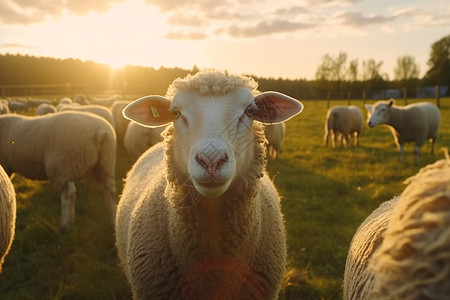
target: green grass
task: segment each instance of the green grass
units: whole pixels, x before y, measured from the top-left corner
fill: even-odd
[[[403,181],[418,171],[423,166],[445,156],[439,149],[450,146],[450,125],[447,121],[450,117],[450,98],[443,99],[441,135],[436,148],[438,153],[433,156],[429,154],[430,147],[428,143],[423,146],[419,165],[414,164],[413,145],[406,145],[403,165],[398,162],[398,153],[389,130],[383,126],[370,129],[366,126],[361,136],[360,147],[338,148],[323,148],[323,127],[327,106],[326,101],[305,101],[305,112],[288,122],[284,150],[279,159],[269,161],[268,170],[282,196],[282,205],[288,237],[288,266],[280,299],[340,299],[342,278],[348,246],[356,229],[368,214],[382,202],[400,194],[404,187]],[[12,248],[5,261],[0,279],[0,299],[130,299],[131,295],[125,278],[120,268],[114,244],[114,234],[106,214],[101,188],[88,178],[78,184],[75,225],[73,230],[65,234],[59,233],[60,198],[48,183],[28,180],[16,174],[13,180],[17,195],[18,210],[16,235]],[[117,188],[120,193],[122,186],[122,179],[130,165],[124,157],[123,151],[119,149],[117,167]],[[347,104],[347,101],[333,101],[330,105]],[[363,109],[362,101],[351,102]]]

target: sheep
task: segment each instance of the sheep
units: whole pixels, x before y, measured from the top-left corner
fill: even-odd
[[[252,78],[213,71],[205,71],[174,80],[165,96],[147,96],[134,101],[124,109],[124,116],[145,126],[156,127],[170,124],[164,133],[164,141],[150,148],[137,161],[127,175],[122,196],[117,207],[116,224],[116,245],[121,264],[132,289],[134,299],[212,299],[220,297],[227,299],[273,299],[277,296],[285,269],[286,253],[285,232],[278,193],[265,171],[265,141],[262,124],[283,122],[301,112],[303,105],[291,97],[276,92],[256,93],[257,84]]]
[[[327,113],[325,124],[325,131],[324,138],[325,142],[324,144],[326,148],[328,146],[328,142],[332,134],[334,135],[333,148],[337,145],[339,134],[341,137],[341,145],[348,146],[349,144],[349,135],[354,135],[354,142],[357,147],[359,144],[359,136],[361,133],[363,128],[364,118],[361,110],[357,107],[353,105],[349,106],[335,106],[329,109]]]
[[[86,105],[90,104],[90,103],[87,96],[86,95],[82,93],[77,93],[73,98],[73,103],[77,103],[81,105]]]
[[[0,102],[0,114],[6,114],[10,113],[9,104],[7,100],[5,100],[1,99]]]
[[[163,139],[161,135],[162,131],[166,128],[162,127],[152,128],[142,126],[137,123],[133,122],[129,122],[124,138],[123,142],[126,150],[130,157],[133,162],[137,160],[147,149],[161,141]]]
[[[55,113],[57,110],[55,106],[51,104],[43,103],[36,108],[36,110],[35,114],[38,115],[43,115],[51,113]]]
[[[14,188],[9,178],[1,165],[0,166],[0,274],[1,272],[5,257],[9,251],[14,238],[16,217],[16,197]]]
[[[115,214],[115,168],[116,140],[114,131],[111,125],[96,115],[89,113],[67,111],[58,113],[32,117],[13,114],[0,116],[0,163],[8,174],[17,173],[27,178],[35,180],[49,180],[60,195],[61,203],[61,215],[60,226],[62,231],[66,231],[72,227],[74,221],[76,192],[75,181],[83,178],[88,172],[93,171],[103,185],[107,209],[113,222]]]
[[[372,105],[366,104],[365,106],[368,112],[368,126],[371,128],[379,124],[383,124],[388,125],[393,135],[396,144],[399,148],[399,162],[403,162],[404,143],[409,142],[415,142],[414,155],[415,153],[415,162],[418,163],[421,148],[427,138],[431,140],[431,154],[434,154],[434,145],[439,135],[441,117],[440,112],[436,105],[426,102],[412,104],[402,107],[395,105],[395,100],[391,99],[387,101],[379,101]]]
[[[284,123],[276,123],[278,124],[266,125],[265,128],[265,135],[268,142],[267,147],[267,151],[270,156],[275,159],[277,159],[282,150],[282,146],[285,134],[286,128]]]
[[[87,105],[70,104],[66,105],[62,105],[59,107],[59,111],[69,111],[67,110],[74,111],[89,112],[97,115],[103,118],[108,122],[115,128],[115,124],[111,111],[107,108],[103,106],[97,105]]]
[[[122,144],[129,121],[128,119],[124,118],[122,112],[125,107],[131,102],[129,101],[125,101],[121,100],[113,103],[110,109],[114,120],[118,144]]]
[[[400,196],[384,203],[369,216],[358,229],[352,240],[346,262],[343,286],[343,293],[344,299],[447,299],[450,294],[450,287],[448,283],[450,273],[450,160],[447,158],[426,166],[420,170],[417,174],[406,181],[408,185]]]
[[[101,105],[110,108],[115,102],[120,100],[121,99],[117,96],[114,96],[110,98],[91,98],[91,102],[92,104]]]

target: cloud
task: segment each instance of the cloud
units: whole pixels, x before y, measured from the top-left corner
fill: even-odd
[[[24,49],[35,49],[36,47],[28,45],[22,44],[11,43],[7,43],[1,44],[0,42],[0,48],[5,48],[10,49],[8,48],[15,49],[19,48]]]
[[[39,23],[49,18],[62,17],[65,13],[79,15],[84,15],[90,12],[90,11],[103,12],[107,11],[113,3],[126,1],[124,0],[98,0],[94,1],[86,0],[65,0],[67,1],[58,0],[1,0],[0,5],[0,21],[5,24],[22,25],[26,25],[35,23]]]
[[[254,26],[248,26],[242,27],[234,25],[227,29],[226,32],[231,36],[237,38],[243,38],[256,37],[278,33],[291,32],[308,29],[315,27],[315,25],[307,24],[298,22],[294,22],[283,20],[275,20],[271,21],[264,21],[259,23]]]
[[[397,19],[400,16],[389,16],[387,17],[378,15],[374,15],[366,16],[360,12],[345,12],[338,15],[338,19],[342,19],[342,24],[358,28],[371,25],[377,24],[381,24],[391,22]]]

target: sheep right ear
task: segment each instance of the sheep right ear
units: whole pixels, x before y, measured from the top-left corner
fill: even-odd
[[[364,105],[367,111],[368,110],[370,112],[372,112],[373,106],[374,105],[366,104]]]
[[[393,98],[389,99],[388,106],[388,107],[392,107],[395,103],[395,101]]]
[[[132,102],[125,107],[122,112],[123,116],[127,119],[131,120],[140,124],[146,127],[158,127],[166,125],[169,123],[173,122],[174,118],[169,109],[171,101],[164,97],[155,95],[151,95],[140,98]]]

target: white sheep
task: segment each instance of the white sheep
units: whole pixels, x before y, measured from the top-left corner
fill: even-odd
[[[329,109],[327,113],[325,124],[325,133],[324,135],[325,145],[326,148],[329,140],[332,134],[334,137],[333,144],[334,148],[337,144],[339,136],[341,137],[341,145],[349,146],[349,137],[353,134],[355,145],[359,145],[359,136],[363,130],[364,119],[362,111],[357,107],[353,105],[348,106],[335,106]]]
[[[87,96],[86,95],[82,93],[77,93],[73,98],[73,103],[77,103],[81,105],[86,105],[90,104],[90,103]]]
[[[94,104],[104,106],[110,108],[116,101],[120,101],[120,98],[117,96],[112,96],[114,97],[106,98],[91,98],[91,103]]]
[[[299,113],[303,107],[297,100],[276,92],[256,93],[257,84],[254,79],[209,71],[173,81],[166,96],[146,96],[132,103],[123,111],[126,117],[147,126],[162,126],[170,124],[165,133],[164,141],[152,147],[143,154],[128,173],[117,211],[116,224],[116,244],[121,262],[132,289],[134,299],[213,299],[221,297],[225,299],[272,299],[277,297],[285,269],[286,251],[285,231],[277,191],[265,171],[265,141],[262,124],[253,120],[265,123],[283,122]]]
[[[67,104],[66,104],[64,105],[59,106],[58,110],[61,111],[72,111],[89,112],[97,115],[103,118],[108,122],[115,128],[115,124],[114,119],[110,110],[104,106],[96,105],[87,104],[89,105]]]
[[[9,251],[14,238],[16,217],[16,198],[14,188],[8,176],[0,164],[0,273],[1,273],[4,260]]]
[[[267,146],[267,151],[269,155],[273,158],[277,159],[279,155],[282,151],[282,146],[286,130],[285,124],[283,123],[276,123],[278,124],[266,125],[265,126],[265,135],[268,143]]]
[[[352,240],[347,258],[344,275],[343,290],[344,299],[447,299],[450,294],[449,280],[450,276],[450,160],[446,159],[436,162],[421,169],[418,174],[406,181],[408,185],[400,196],[384,203],[369,216],[358,229]]]
[[[43,115],[51,113],[55,113],[57,110],[55,106],[51,104],[45,103],[43,103],[37,106],[35,114],[38,115]]]
[[[115,101],[112,105],[110,109],[114,120],[118,144],[119,146],[119,142],[122,146],[123,141],[129,122],[129,120],[124,117],[122,113],[123,109],[130,103],[130,101],[118,100],[120,101]]]
[[[108,212],[113,220],[115,213],[115,167],[116,139],[113,127],[101,118],[91,113],[73,112],[68,111],[32,117],[13,114],[0,116],[0,163],[8,174],[17,173],[29,179],[42,180],[50,180],[53,186],[61,195],[61,230],[68,230],[74,222],[76,192],[75,181],[84,178],[88,172],[93,171],[103,185]]]
[[[415,147],[414,151],[416,164],[418,162],[421,148],[425,141],[431,139],[431,153],[434,154],[434,145],[439,135],[440,123],[441,118],[439,109],[434,104],[426,102],[411,104],[403,107],[395,105],[394,98],[387,101],[379,101],[372,105],[366,104],[365,106],[368,111],[368,126],[372,128],[377,125],[382,124],[388,125],[393,135],[396,144],[399,148],[399,162],[403,161],[404,144],[407,142],[415,142]]]
[[[124,138],[124,146],[127,152],[131,158],[133,162],[137,160],[147,149],[154,145],[163,140],[161,134],[165,127],[160,127],[154,128],[146,127],[142,126],[135,122],[129,122]]]

